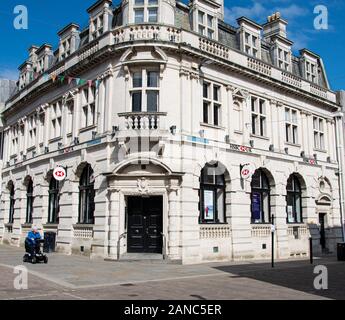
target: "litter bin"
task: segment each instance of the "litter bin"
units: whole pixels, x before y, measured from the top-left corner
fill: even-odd
[[[56,238],[56,233],[54,232],[46,232],[44,235],[44,244],[43,249],[44,253],[48,253],[55,252]]]
[[[338,261],[345,261],[345,243],[338,243],[337,246],[337,253]]]

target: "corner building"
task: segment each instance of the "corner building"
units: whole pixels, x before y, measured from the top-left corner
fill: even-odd
[[[278,13],[270,16],[265,24],[261,25],[245,17],[239,17],[237,27],[224,23],[224,3],[220,0],[194,0],[188,5],[172,0],[128,0],[116,5],[109,0],[100,0],[88,9],[90,25],[82,31],[76,23],[71,23],[58,32],[60,46],[55,50],[48,44],[30,47],[28,59],[21,65],[17,91],[7,102],[4,112],[4,161],[0,221],[0,241],[17,246],[22,244],[30,227],[35,224],[43,231],[52,233],[56,242],[56,250],[68,254],[82,254],[112,259],[136,257],[147,254],[157,254],[169,260],[188,264],[204,262],[270,258],[271,249],[271,224],[276,225],[275,254],[277,258],[306,257],[310,254],[308,237],[312,236],[315,253],[333,252],[342,235],[336,129],[342,123],[335,93],[330,89],[322,59],[310,50],[302,49],[299,56],[293,55],[291,49],[293,43],[286,35],[287,22]],[[62,182],[55,181],[52,172],[58,165],[66,168],[67,178]],[[248,177],[241,176],[242,168],[248,168]]]

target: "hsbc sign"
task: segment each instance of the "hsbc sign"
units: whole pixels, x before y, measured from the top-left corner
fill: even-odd
[[[65,180],[66,176],[66,170],[62,167],[59,167],[55,168],[53,172],[53,176],[57,181],[61,181]]]
[[[253,165],[249,164],[246,164],[241,166],[241,170],[240,175],[241,173],[241,178],[245,180],[249,179],[254,173],[255,171],[255,167]]]

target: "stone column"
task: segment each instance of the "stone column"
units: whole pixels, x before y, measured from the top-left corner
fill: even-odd
[[[228,133],[230,140],[234,135],[234,127],[232,124],[232,120],[231,116],[233,113],[233,96],[234,88],[231,86],[227,86],[226,89],[226,94],[227,98],[226,103],[223,107],[224,112],[224,116],[226,113],[226,117],[223,118],[227,120],[227,123],[223,123],[223,127],[224,125],[227,129],[227,135]]]
[[[172,188],[174,187],[168,189],[168,233],[166,236],[166,250],[167,250],[166,254],[170,260],[181,260],[181,236],[180,232],[181,228],[181,216],[179,210],[179,204],[180,206],[178,195],[178,188]]]
[[[120,191],[116,188],[108,188],[109,210],[109,216],[107,224],[108,226],[108,230],[107,241],[107,250],[108,248],[107,254],[110,259],[117,259],[117,244],[119,236],[120,236],[119,232],[119,216],[120,214],[119,210],[120,206]],[[124,239],[121,239],[121,244],[123,244]]]
[[[191,117],[190,93],[189,74],[188,70],[182,69],[180,71],[180,100],[181,98],[180,105],[180,123],[181,133],[184,134],[192,134],[190,125],[191,121],[190,119]],[[199,121],[200,119],[200,113],[198,118],[194,119],[194,121]]]

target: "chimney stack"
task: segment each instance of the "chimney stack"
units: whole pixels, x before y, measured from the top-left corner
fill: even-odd
[[[274,37],[279,36],[285,38],[287,38],[287,34],[286,30],[287,22],[281,18],[281,16],[280,12],[276,12],[267,18],[267,23],[263,25],[263,36],[266,41],[270,41]]]

